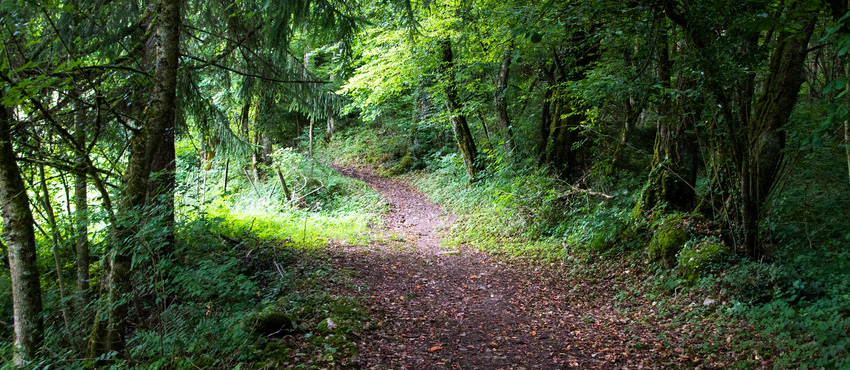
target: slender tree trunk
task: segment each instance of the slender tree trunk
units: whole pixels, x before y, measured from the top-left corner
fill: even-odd
[[[335,133],[335,119],[332,113],[327,118],[327,126],[326,130],[327,134],[325,141],[330,143]],[[332,74],[329,77],[329,81],[332,82],[335,80],[335,76],[336,75]]]
[[[558,173],[562,177],[570,181],[574,178],[577,173],[577,158],[574,146],[578,138],[578,134],[576,129],[584,119],[584,115],[580,113],[575,112],[561,92],[555,92],[550,106],[551,112],[548,140],[546,144],[544,155],[544,163],[550,164]]]
[[[261,171],[260,166],[263,162],[261,149],[257,147],[260,145],[260,135],[259,130],[255,127],[254,135],[252,139],[252,146],[251,165],[253,180],[254,184],[259,184],[261,179]]]
[[[12,115],[8,107],[0,106],[0,212],[2,213],[4,234],[8,250],[11,280],[14,321],[14,342],[13,361],[15,366],[22,367],[34,359],[41,344],[43,333],[42,306],[41,291],[36,253],[36,244],[33,226],[34,222],[29,204],[28,195],[17,164],[12,143],[11,123]],[[0,99],[4,93],[0,89]]]
[[[285,180],[284,176],[280,170],[281,169],[277,169],[277,174],[283,190],[286,200],[288,201],[292,200],[292,196],[290,191]]]
[[[87,236],[88,232],[88,207],[86,167],[86,162],[83,154],[78,154],[75,162],[78,171],[75,175],[74,181],[75,223],[76,274],[77,286],[82,308],[89,303],[89,244]],[[85,116],[82,110],[82,106],[79,106],[80,112],[76,117],[75,138],[79,147],[83,149],[86,145]]]
[[[512,41],[502,58],[501,65],[497,80],[496,89],[494,97],[494,106],[497,117],[497,125],[505,138],[505,149],[507,153],[513,150],[513,134],[509,115],[507,109],[507,90],[510,73],[510,68],[512,60],[512,54],[514,46]]]
[[[577,143],[579,142],[579,134],[578,129],[586,117],[583,113],[586,107],[582,106],[576,106],[567,92],[556,87],[552,89],[549,108],[551,113],[549,121],[548,140],[544,143],[545,147],[541,157],[541,163],[548,163],[562,177],[570,181],[577,177],[579,168]],[[600,58],[598,41],[591,41],[592,32],[583,31],[574,34],[570,47],[561,51],[553,50],[553,60],[554,68],[548,77],[552,86],[568,81],[577,81],[583,79],[587,74],[587,69]],[[567,52],[576,59],[570,66],[564,65]]]
[[[176,101],[179,48],[180,0],[160,0],[156,2],[159,9],[156,32],[157,45],[154,82],[149,120],[150,130],[145,162],[150,163],[150,173],[155,175],[148,186],[148,205],[162,206],[161,214],[166,231],[166,254],[173,248],[175,223],[174,194],[176,187],[175,135]]]
[[[127,316],[129,299],[132,255],[136,233],[135,220],[142,216],[137,212],[145,206],[150,187],[149,180],[155,157],[161,153],[163,159],[173,149],[176,85],[179,45],[180,0],[161,0],[157,2],[158,18],[156,32],[157,43],[154,82],[148,119],[144,127],[131,138],[130,153],[123,180],[124,188],[118,214],[119,219],[110,238],[111,249],[108,256],[106,278],[108,282],[107,305],[108,314],[106,323],[96,320],[93,338],[93,346],[89,352],[94,354],[113,351],[122,352],[125,347],[125,320]],[[173,212],[173,180],[166,179],[154,182],[157,196],[161,195],[165,207],[171,207],[167,212]],[[157,160],[166,175],[173,175],[166,160]],[[173,242],[173,227],[167,237]],[[165,143],[160,146],[153,143]]]
[[[309,148],[309,157],[312,161],[313,157],[313,137],[314,119],[310,117],[309,124],[308,132]]]
[[[480,112],[477,112],[477,116],[481,124],[487,138],[487,142],[488,146],[491,151],[494,150],[490,133],[485,120],[483,116]]]
[[[224,185],[223,183],[223,193],[227,192],[228,181],[229,177],[229,157],[225,162]]]
[[[61,248],[62,240],[56,220],[43,164],[39,165],[39,176],[42,195],[42,201],[46,218],[50,228],[53,247],[53,254],[59,288],[60,299],[62,308],[62,316],[67,332],[71,333],[71,325],[70,321],[71,310],[68,304],[66,293],[66,286],[64,276],[64,264],[61,257]]]
[[[844,137],[845,153],[847,161],[848,169],[848,176],[850,176],[850,112],[848,112],[848,118],[845,119],[844,124]],[[845,95],[847,96],[847,100],[846,104],[850,104],[850,81],[845,86]],[[850,73],[845,72],[845,76],[850,75]]]
[[[544,98],[541,111],[541,122],[540,129],[541,139],[538,151],[539,165],[542,166],[546,161],[546,149],[550,134],[550,128],[552,116],[551,113],[551,103],[554,93],[554,89],[552,88],[550,82],[550,86],[545,89]]]
[[[666,93],[659,104],[657,130],[650,176],[643,190],[640,202],[635,209],[635,216],[642,217],[644,212],[651,211],[659,206],[667,206],[666,210],[689,212],[694,206],[697,169],[697,142],[693,132],[696,118],[701,110],[701,105],[684,95],[671,102]],[[673,62],[669,56],[669,44],[666,30],[661,30],[658,45],[658,75],[663,89],[671,89]],[[695,88],[695,81],[684,76],[677,77],[678,85],[676,90],[683,91]]]
[[[844,125],[844,135],[845,149],[845,153],[847,158],[848,170],[848,175],[850,175],[850,120],[845,120]]]
[[[611,161],[606,172],[610,175],[614,173],[619,164],[632,132],[644,110],[642,101],[639,103],[634,101],[634,99],[630,98],[625,102],[625,117],[621,131],[614,150],[611,156]]]
[[[456,83],[454,75],[454,64],[451,39],[446,38],[441,41],[442,56],[442,66],[443,78],[446,79],[447,87],[447,98],[451,117],[450,121],[463,158],[466,171],[471,181],[474,180],[481,168],[476,159],[477,155],[477,151],[474,139],[468,126],[467,117],[459,113],[461,107],[458,96]]]

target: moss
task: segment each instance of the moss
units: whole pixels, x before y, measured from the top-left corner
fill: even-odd
[[[648,251],[651,262],[659,264],[661,267],[669,269],[675,267],[676,263],[676,256],[683,247],[689,238],[689,232],[680,228],[682,221],[671,220],[660,226],[654,235],[648,247]]]
[[[334,331],[337,327],[337,326],[336,322],[332,319],[330,318],[326,318],[328,319],[323,320],[317,325],[316,330],[318,332],[322,334],[327,334]]]
[[[256,314],[250,320],[252,328],[255,332],[268,336],[271,335],[283,335],[295,333],[298,329],[298,325],[294,317],[288,314],[276,311],[264,311]]]
[[[405,173],[414,167],[415,162],[411,153],[412,152],[408,150],[407,152],[396,165],[384,171],[383,175],[388,176],[394,176]]]
[[[707,243],[697,246],[684,248],[679,255],[677,269],[684,278],[691,282],[695,282],[700,275],[709,269],[715,264],[722,261],[726,253],[726,249],[722,244],[716,243]]]

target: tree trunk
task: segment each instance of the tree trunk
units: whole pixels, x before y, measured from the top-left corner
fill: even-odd
[[[541,166],[545,163],[546,155],[546,149],[550,134],[550,128],[552,116],[551,113],[551,103],[554,93],[554,88],[552,88],[550,82],[550,86],[545,89],[544,97],[541,112],[541,122],[540,129],[541,139],[538,151],[539,165]]]
[[[509,78],[512,59],[512,53],[514,46],[512,41],[502,58],[501,65],[497,80],[496,89],[494,97],[494,106],[497,118],[496,122],[504,137],[505,143],[504,145],[506,152],[511,152],[513,148],[513,136],[510,118],[507,111],[507,89]]]
[[[78,171],[75,175],[74,181],[75,221],[76,276],[78,292],[81,302],[80,306],[83,307],[87,305],[89,301],[89,244],[87,236],[88,230],[88,202],[87,193],[86,162],[83,154],[78,153],[75,162]],[[76,117],[75,138],[80,148],[85,148],[86,144],[85,119],[85,114],[80,105],[80,112]]]
[[[545,145],[544,158],[544,163],[548,163],[559,175],[568,181],[572,181],[577,173],[577,158],[574,146],[578,138],[577,129],[585,118],[583,114],[574,111],[566,97],[560,92],[554,92],[550,105],[551,115],[549,121],[548,139]]]
[[[642,114],[644,109],[643,102],[635,102],[633,98],[629,98],[626,102],[624,111],[625,117],[621,131],[612,154],[610,164],[608,166],[606,171],[608,175],[614,174],[615,170],[619,165],[624,151],[628,143],[630,136]]]
[[[261,179],[261,171],[260,167],[263,163],[262,154],[262,149],[258,146],[260,146],[260,136],[259,129],[255,127],[254,135],[251,142],[252,143],[251,166],[251,172],[253,179],[254,184],[259,184]]]
[[[460,113],[460,105],[454,73],[454,65],[451,38],[445,38],[441,41],[442,57],[442,65],[441,67],[446,84],[447,101],[450,112],[452,128],[463,158],[465,168],[470,180],[474,180],[481,168],[476,159],[477,155],[477,151],[474,139],[469,129],[466,116]]]
[[[225,194],[227,193],[227,189],[229,177],[229,157],[225,162],[225,167],[224,180],[223,189],[222,193]]]
[[[292,200],[292,196],[288,186],[285,180],[284,176],[280,170],[281,169],[277,169],[277,174],[282,187],[283,192],[287,201],[291,201]]]
[[[784,127],[787,123],[797,100],[801,85],[804,81],[803,66],[808,50],[808,44],[816,25],[815,14],[810,19],[806,20],[802,29],[794,34],[784,32],[779,35],[779,42],[771,58],[768,78],[764,87],[764,94],[756,104],[755,113],[750,126],[748,144],[749,162],[742,166],[740,175],[742,183],[742,214],[745,250],[747,255],[753,258],[762,257],[763,249],[759,241],[759,226],[761,219],[762,207],[767,200],[784,159],[785,135]]]
[[[848,168],[848,175],[850,175],[850,119],[844,121],[844,136],[845,152],[847,160]],[[848,84],[848,90],[850,90],[850,84]]]
[[[71,329],[70,319],[71,311],[66,298],[66,288],[64,276],[64,264],[61,257],[61,237],[57,223],[46,178],[44,164],[39,164],[39,177],[42,194],[42,202],[47,221],[50,228],[53,247],[53,254],[59,288],[59,292],[62,310],[62,315],[66,330],[70,335]]]
[[[174,194],[176,187],[175,136],[176,100],[179,46],[180,0],[160,0],[156,3],[159,8],[156,33],[157,44],[154,81],[151,98],[149,122],[150,127],[146,158],[146,162],[150,164],[150,174],[155,175],[148,186],[148,204],[162,207],[161,213],[166,231],[166,253],[173,248],[175,219],[174,211]]]
[[[162,205],[167,208],[166,222],[171,222],[167,237],[169,242],[173,242],[173,177],[173,149],[176,85],[179,49],[180,0],[159,0],[158,4],[158,17],[156,33],[157,47],[153,89],[147,124],[131,138],[130,152],[123,180],[124,188],[118,214],[119,219],[110,238],[111,249],[108,255],[106,279],[108,283],[107,304],[107,322],[96,321],[90,351],[90,355],[113,351],[122,352],[125,346],[125,321],[128,310],[132,256],[138,218],[143,216],[137,212],[144,208],[149,190],[154,185],[154,194],[161,197]],[[149,183],[149,177],[154,166],[154,157],[158,157],[156,161],[168,177]]]
[[[332,139],[334,135],[335,131],[335,121],[333,116],[329,116],[328,118],[327,116],[327,126],[326,130],[327,134],[325,142],[330,142]]]
[[[559,176],[571,181],[578,176],[578,161],[576,144],[579,138],[578,129],[586,117],[583,113],[586,107],[580,105],[576,107],[567,92],[556,87],[551,93],[549,108],[550,112],[549,127],[541,162],[550,164]],[[592,31],[578,31],[574,33],[568,46],[559,50],[553,50],[552,70],[544,69],[551,86],[570,81],[578,81],[586,77],[588,68],[600,58],[598,41],[592,40]],[[571,65],[564,65],[568,60],[574,60]]]
[[[43,333],[42,306],[41,291],[37,261],[35,236],[33,227],[34,223],[25,186],[18,166],[16,162],[12,141],[11,124],[12,114],[6,106],[0,106],[0,204],[3,220],[3,228],[9,256],[14,320],[14,344],[13,361],[16,367],[24,367],[34,359],[41,344]],[[3,93],[0,89],[0,99]]]
[[[695,205],[695,185],[698,166],[697,156],[698,148],[694,132],[701,110],[701,105],[685,94],[681,94],[675,101],[671,101],[665,93],[659,105],[657,130],[650,176],[643,190],[639,204],[636,206],[634,215],[639,217],[662,205],[669,211],[689,212]],[[673,63],[669,56],[669,45],[666,31],[662,30],[658,45],[658,75],[663,89],[671,89]],[[695,88],[696,81],[685,76],[679,76],[677,90],[684,91]]]

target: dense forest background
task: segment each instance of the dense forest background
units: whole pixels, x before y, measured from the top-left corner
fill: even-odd
[[[341,240],[352,245],[379,238],[368,231],[385,208],[377,192],[332,170],[331,165],[368,165],[384,176],[401,176],[461,216],[444,243],[475,246],[506,258],[568,262],[587,275],[612,266],[637,275],[620,298],[653,297],[661,314],[697,322],[746,322],[771,340],[759,345],[742,330],[699,340],[722,341],[776,360],[777,367],[848,367],[850,295],[850,80],[850,3],[844,0],[750,1],[383,1],[68,1],[3,1],[0,7],[0,203],[3,217],[0,270],[0,351],[7,367],[277,367],[295,352],[269,339],[268,327],[285,322],[301,335],[300,351],[314,350],[318,367],[334,367],[357,352],[355,341],[298,331],[335,312],[346,331],[358,332],[364,313],[356,297],[333,296],[315,285],[345,283],[344,275],[324,263],[321,250]],[[705,304],[686,316],[676,301],[681,294],[706,295]]]

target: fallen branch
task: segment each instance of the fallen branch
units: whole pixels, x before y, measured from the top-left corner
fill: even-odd
[[[568,184],[569,187],[575,192],[586,194],[603,197],[603,198],[610,199],[614,198],[614,196],[599,192],[593,191],[594,190],[584,189],[580,188],[573,184]],[[568,195],[566,194],[561,194],[561,196]]]

